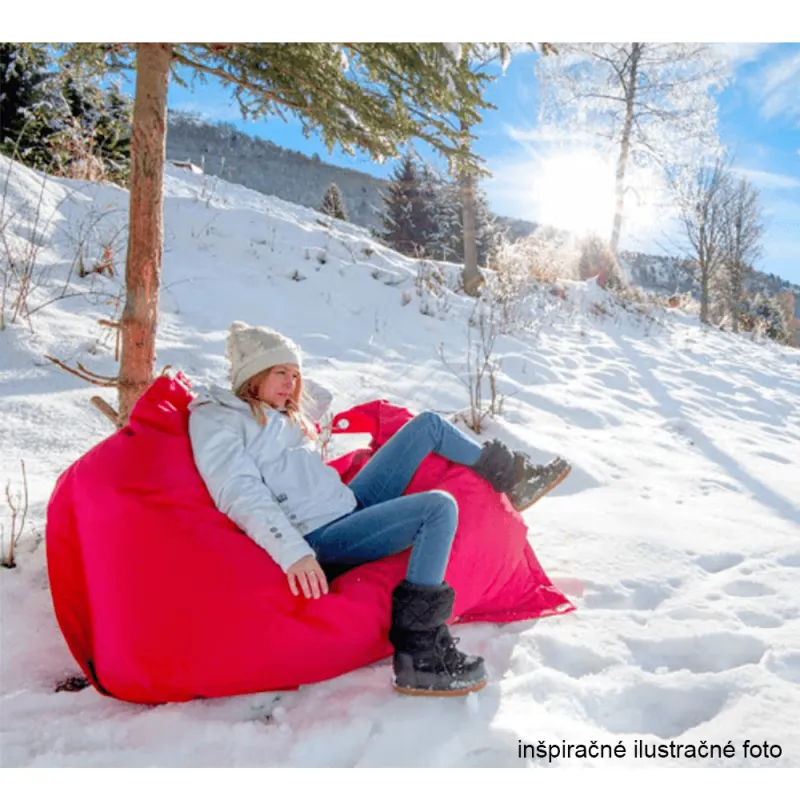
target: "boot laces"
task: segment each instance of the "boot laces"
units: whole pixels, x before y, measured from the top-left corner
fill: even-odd
[[[456,646],[461,639],[458,637],[452,637],[445,626],[437,633],[434,645],[434,654],[437,659],[451,675],[457,674],[463,667],[466,656],[458,650]]]

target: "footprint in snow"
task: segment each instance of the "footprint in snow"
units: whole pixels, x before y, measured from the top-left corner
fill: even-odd
[[[771,652],[765,660],[765,666],[774,674],[787,681],[796,684],[800,684],[800,651],[796,650],[791,650],[781,653]]]
[[[630,610],[654,610],[672,594],[672,589],[664,585],[665,581],[651,582],[630,579],[621,581],[618,587],[586,581],[585,603],[588,608],[595,609]]]
[[[639,667],[649,672],[671,672],[686,670],[695,673],[721,672],[748,664],[759,663],[767,650],[767,645],[754,636],[729,632],[714,632],[692,636],[671,637],[659,640],[623,638]]]
[[[762,628],[777,628],[783,626],[783,620],[776,616],[771,614],[756,611],[746,610],[741,610],[737,615],[742,622],[749,627]]]
[[[664,739],[673,739],[717,716],[728,701],[730,690],[722,686],[714,685],[694,686],[687,684],[679,686],[664,686],[656,682],[658,677],[645,677],[642,683],[621,688],[617,685],[610,684],[597,694],[582,698],[586,715],[600,727],[614,734],[627,734],[654,735]]]
[[[728,595],[736,597],[756,597],[775,594],[774,590],[762,583],[749,580],[735,580],[725,585],[724,588]]]
[[[538,651],[539,659],[543,666],[557,670],[577,679],[599,673],[611,666],[621,663],[618,659],[607,657],[588,647],[563,641],[547,636],[540,636],[535,639],[534,645]]]
[[[727,552],[729,553],[714,553],[700,556],[695,559],[695,563],[708,573],[715,573],[730,569],[741,563],[745,559],[741,554]]]
[[[789,567],[800,567],[800,552],[794,552],[781,557],[777,559],[777,563],[782,566]]]
[[[704,605],[699,607],[695,606],[683,606],[671,609],[666,612],[667,617],[677,620],[711,620],[717,622],[724,622],[730,619],[729,614]]]

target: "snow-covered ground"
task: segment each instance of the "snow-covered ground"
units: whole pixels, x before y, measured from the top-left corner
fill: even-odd
[[[698,327],[697,320],[675,310],[654,309],[650,318],[621,309],[596,285],[564,282],[564,300],[543,286],[527,307],[542,324],[499,341],[506,409],[485,431],[543,459],[559,452],[575,464],[568,480],[526,514],[532,544],[545,570],[578,607],[577,612],[532,623],[459,625],[462,646],[485,656],[493,679],[484,691],[468,699],[418,699],[392,693],[388,661],[282,696],[267,694],[152,707],[124,704],[93,691],[55,692],[56,684],[77,672],[52,613],[43,543],[45,508],[58,473],[112,430],[88,400],[96,393],[115,403],[114,392],[85,384],[43,358],[46,354],[105,376],[115,373],[113,330],[96,323],[115,314],[114,298],[120,296],[127,194],[117,188],[42,178],[1,159],[6,241],[20,257],[35,228],[38,287],[28,303],[34,309],[63,291],[72,264],[66,296],[37,310],[28,323],[8,321],[0,339],[0,484],[21,490],[20,458],[25,460],[29,495],[27,531],[17,550],[17,569],[0,569],[1,637],[0,762],[4,766],[605,766],[800,765],[800,352]],[[307,373],[334,391],[336,411],[380,396],[417,410],[432,408],[450,416],[467,405],[467,393],[455,373],[462,367],[472,300],[443,290],[436,297],[417,294],[418,264],[372,242],[365,231],[344,223],[324,224],[319,213],[173,167],[166,180],[166,224],[157,368],[170,365],[197,381],[225,381],[225,329],[234,318],[275,327],[296,339],[307,353]],[[81,241],[88,270],[108,245],[116,260],[115,275],[77,276],[73,258]],[[594,742],[618,746],[616,758],[581,758],[576,746]],[[730,745],[721,758],[689,757],[675,745]],[[635,756],[636,743],[666,745],[667,754],[651,760]],[[333,454],[361,445],[352,437],[337,437]],[[771,747],[769,760],[743,748],[745,741]],[[8,508],[1,507],[0,520],[8,536]]]

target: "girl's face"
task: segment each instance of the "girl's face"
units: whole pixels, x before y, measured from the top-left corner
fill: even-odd
[[[281,364],[271,368],[261,380],[258,386],[257,395],[259,399],[278,409],[284,408],[288,400],[296,396],[300,378],[300,372],[297,366],[292,364]]]

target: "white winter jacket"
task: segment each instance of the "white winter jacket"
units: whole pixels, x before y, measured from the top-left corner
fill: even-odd
[[[357,504],[356,498],[334,468],[325,464],[318,449],[284,413],[264,407],[268,423],[262,427],[253,416],[249,406],[226,388],[213,386],[196,388],[197,396],[190,404],[189,431],[195,462],[218,509],[224,513],[271,556],[284,571],[302,557],[315,554],[303,537],[313,530],[354,510]],[[317,421],[332,397],[321,387],[310,384],[317,404],[311,415]]]

